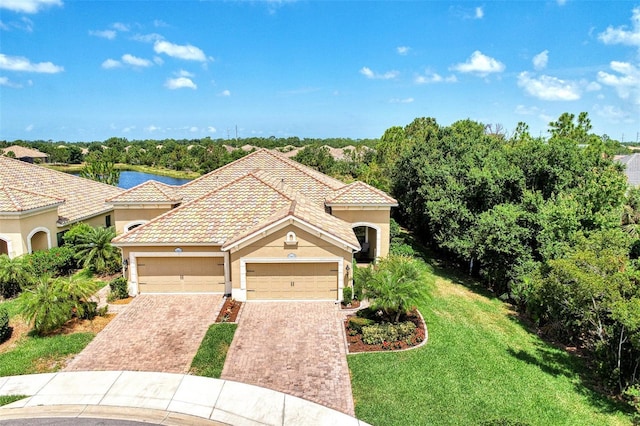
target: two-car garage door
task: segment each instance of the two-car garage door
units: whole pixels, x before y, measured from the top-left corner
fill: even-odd
[[[222,257],[139,257],[137,261],[139,293],[160,293],[207,292],[225,293],[224,261]]]
[[[293,262],[291,263],[246,263],[246,279],[247,299],[252,300],[336,300],[338,288],[338,263],[309,263]]]

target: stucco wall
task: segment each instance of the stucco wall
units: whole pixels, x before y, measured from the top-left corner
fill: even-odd
[[[11,245],[9,256],[13,258],[29,252],[29,236],[37,232],[42,231],[49,234],[44,248],[57,247],[56,234],[58,230],[56,223],[58,217],[57,208],[56,208],[32,214],[26,214],[11,217],[5,216],[0,218],[0,238],[10,241]]]
[[[116,233],[120,234],[124,232],[124,227],[132,222],[145,221],[149,221],[170,210],[170,206],[163,207],[153,206],[145,206],[144,208],[140,206],[136,207],[126,207],[116,206],[114,210]]]
[[[380,246],[377,251],[376,256],[381,257],[387,256],[389,252],[390,234],[390,208],[386,207],[382,208],[364,207],[332,207],[332,214],[337,217],[352,224],[361,223],[370,224],[380,228]],[[371,247],[374,247],[373,241],[371,241]]]
[[[231,277],[233,296],[239,300],[246,300],[246,292],[241,291],[241,259],[272,258],[286,260],[291,255],[295,255],[296,261],[306,259],[343,259],[344,269],[338,273],[343,274],[343,286],[338,288],[338,299],[342,298],[342,288],[349,283],[351,278],[350,273],[346,269],[346,264],[351,268],[352,256],[350,251],[337,246],[294,225],[290,225],[276,231],[238,250],[231,253]],[[296,233],[297,244],[293,245],[284,244],[289,232]]]

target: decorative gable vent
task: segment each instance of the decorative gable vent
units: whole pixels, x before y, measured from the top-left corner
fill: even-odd
[[[292,231],[291,231],[287,233],[285,241],[285,245],[293,246],[298,244],[296,233]]]

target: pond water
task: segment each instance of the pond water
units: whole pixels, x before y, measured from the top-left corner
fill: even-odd
[[[128,189],[150,180],[155,180],[170,185],[181,185],[192,180],[189,179],[176,178],[134,171],[121,171],[119,181],[118,187],[125,189]]]

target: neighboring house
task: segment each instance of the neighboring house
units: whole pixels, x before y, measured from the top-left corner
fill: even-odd
[[[358,253],[365,258],[374,259],[388,254],[390,209],[398,203],[385,193],[361,182],[346,184],[289,159],[282,154],[264,149],[259,150],[184,185],[177,187],[149,181],[108,199],[113,206],[118,235],[112,243],[122,249],[131,294],[148,293],[210,292],[230,294],[237,300],[341,300],[343,287],[349,284],[354,253]]]
[[[44,250],[61,245],[61,236],[73,223],[84,222],[94,226],[110,226],[114,220],[112,205],[105,203],[105,199],[114,196],[124,191],[116,187],[78,177],[0,155],[0,254],[6,254],[13,257],[39,250]]]
[[[636,186],[640,185],[640,154],[632,154],[630,155],[623,155],[615,156],[614,160],[626,166],[624,172],[627,177],[627,180],[630,185]]]
[[[4,156],[8,155],[9,152],[13,152],[15,158],[21,161],[31,163],[37,162],[44,163],[48,162],[48,154],[43,153],[35,149],[32,149],[17,145],[13,145],[2,150]]]

